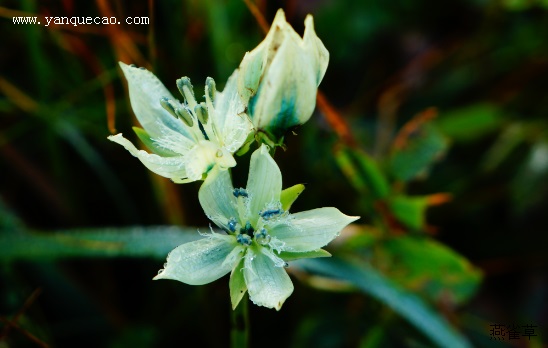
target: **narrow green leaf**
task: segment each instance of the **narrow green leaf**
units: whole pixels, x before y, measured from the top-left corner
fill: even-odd
[[[489,104],[476,104],[443,113],[440,116],[435,122],[435,124],[441,132],[453,140],[465,142],[474,140],[496,129],[502,123],[502,112],[496,106]]]
[[[306,258],[330,257],[331,257],[331,254],[325,250],[321,249],[318,249],[320,250],[316,250],[307,252],[294,252],[282,251],[278,256],[283,259],[283,260],[288,261],[296,260]]]
[[[548,191],[548,187],[546,178],[548,177],[548,141],[541,140],[533,144],[524,163],[519,168],[518,172],[511,182],[510,187],[511,197],[514,204],[514,210],[520,215],[536,204],[543,202]]]
[[[184,228],[159,226],[157,227],[136,227],[70,230],[48,233],[40,232],[26,233],[0,234],[0,261],[30,260],[47,260],[64,258],[147,257],[165,259],[166,255],[175,247],[181,244],[202,238],[194,228]]]
[[[244,259],[242,258],[238,265],[233,269],[230,276],[229,285],[232,308],[234,311],[244,296],[247,290],[243,273]]]
[[[380,169],[374,159],[369,156],[364,152],[358,150],[347,148],[341,148],[335,152],[335,158],[340,168],[349,180],[352,185],[359,191],[364,192],[371,192],[374,196],[375,200],[386,197],[390,191],[390,186],[385,176]]]
[[[431,309],[428,305],[415,295],[402,289],[371,267],[365,264],[359,264],[338,258],[331,258],[327,259],[304,259],[294,263],[308,271],[341,280],[350,282],[363,292],[375,298],[390,307],[408,321],[440,347],[466,348],[471,347],[468,341],[449,324],[446,319]]]

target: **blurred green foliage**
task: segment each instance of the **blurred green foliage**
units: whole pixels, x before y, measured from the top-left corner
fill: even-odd
[[[287,150],[275,153],[284,177],[284,188],[304,182],[308,187],[292,207],[296,211],[331,205],[363,219],[347,230],[328,249],[335,257],[294,261],[290,270],[296,281],[296,289],[279,314],[250,304],[251,346],[332,347],[504,346],[490,337],[490,324],[538,325],[535,338],[517,340],[522,346],[541,346],[547,334],[548,264],[545,213],[548,202],[548,103],[546,81],[548,77],[548,9],[546,1],[359,1],[275,2],[263,0],[254,3],[270,22],[278,6],[283,6],[288,19],[300,33],[306,13],[314,14],[316,31],[330,52],[330,64],[321,88],[326,99],[309,122],[286,137]],[[115,129],[130,137],[135,123],[117,61],[147,66],[174,92],[176,78],[188,75],[198,88],[208,75],[222,85],[247,51],[256,46],[263,37],[256,20],[243,1],[65,1],[5,0],[0,1],[0,266],[0,345],[19,347],[46,346],[71,347],[138,347],[187,345],[226,346],[230,339],[230,307],[227,280],[201,287],[152,280],[168,252],[180,243],[200,237],[193,225],[205,231],[209,223],[196,200],[199,183],[177,186],[150,173],[135,159],[105,138]],[[14,25],[13,16],[56,16],[149,16],[149,25]],[[235,181],[245,181],[246,165],[233,171]]]

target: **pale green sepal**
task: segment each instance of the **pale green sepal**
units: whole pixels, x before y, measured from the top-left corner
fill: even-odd
[[[245,282],[243,267],[244,269],[244,258],[242,258],[239,263],[232,271],[230,276],[229,285],[232,308],[234,311],[244,296],[247,289]]]
[[[285,261],[289,261],[301,259],[306,258],[330,257],[332,256],[329,252],[323,249],[317,249],[319,250],[315,250],[306,252],[295,252],[283,251],[279,254],[277,255]]]
[[[157,174],[173,180],[186,178],[186,170],[183,158],[183,156],[166,157],[162,157],[155,154],[150,154],[143,150],[138,150],[130,141],[123,137],[121,133],[116,135],[107,137],[108,139],[123,146],[127,150],[134,156],[138,158],[147,168]]]
[[[280,201],[282,205],[282,209],[285,211],[288,211],[293,203],[300,195],[304,190],[305,188],[306,187],[302,184],[298,184],[291,187],[284,189],[281,193],[280,197]]]
[[[290,278],[283,267],[276,267],[271,259],[266,255],[256,249],[261,247],[254,248],[250,247],[247,252],[244,259],[244,276],[251,301],[257,305],[280,310],[282,305],[291,294],[294,288]]]
[[[143,68],[139,68],[119,62],[121,68],[128,83],[128,87],[131,105],[134,113],[142,126],[152,138],[160,138],[165,132],[165,127],[178,132],[190,138],[190,134],[186,127],[181,120],[175,118],[161,106],[160,99],[165,98],[172,100],[176,100],[156,76],[151,72]]]
[[[157,154],[163,157],[167,157],[178,156],[179,154],[163,147],[157,145],[147,132],[143,129],[139,127],[132,127],[132,128],[138,137],[141,141],[146,146],[152,151]]]
[[[282,222],[272,227],[269,232],[271,236],[283,241],[285,244],[283,250],[297,252],[305,252],[319,249],[326,245],[339,235],[340,231],[346,226],[359,218],[345,215],[337,209],[333,207],[325,207],[297,213],[291,215],[291,219],[287,222]]]
[[[207,178],[201,186],[198,194],[200,203],[206,215],[218,226],[224,229],[227,229],[227,222],[229,218],[238,216],[238,212],[236,208],[236,199],[233,194],[233,187],[229,172],[225,171],[214,170]]]
[[[180,245],[169,253],[167,258],[167,262],[154,280],[163,279],[170,279],[177,280],[190,285],[201,285],[209,283],[218,279],[231,271],[236,264],[224,263],[225,259],[238,244],[234,236],[216,234],[212,234],[205,238],[197,241]],[[235,258],[235,262],[240,261]]]
[[[267,146],[263,144],[260,148],[253,153],[251,157],[249,175],[247,185],[247,190],[249,194],[250,223],[253,225],[257,222],[259,216],[259,212],[268,206],[279,203],[282,186],[282,178],[281,173],[276,163],[269,154]]]

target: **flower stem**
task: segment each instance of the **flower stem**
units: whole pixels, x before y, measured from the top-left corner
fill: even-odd
[[[247,293],[242,299],[239,304],[236,308],[232,313],[231,348],[247,348],[249,345],[249,323],[248,302],[248,298]]]

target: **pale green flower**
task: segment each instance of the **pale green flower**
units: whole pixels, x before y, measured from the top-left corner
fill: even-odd
[[[173,250],[168,256],[165,266],[154,279],[172,279],[193,285],[202,285],[213,281],[230,272],[230,291],[233,308],[237,306],[247,290],[251,299],[255,304],[279,310],[284,302],[293,292],[293,284],[284,268],[288,265],[286,261],[299,258],[329,256],[322,248],[337,236],[344,227],[359,218],[344,215],[334,207],[326,207],[293,214],[287,212],[290,206],[305,187],[300,184],[282,191],[282,177],[278,167],[268,152],[267,146],[263,145],[252,154],[249,175],[246,189],[234,188],[228,171],[224,171],[213,177],[208,177],[199,191],[199,200],[207,216],[226,233],[210,233],[203,239],[181,245]]]
[[[249,101],[248,114],[256,128],[259,137],[271,144],[281,144],[284,135],[290,128],[305,123],[311,116],[315,107],[317,89],[326,71],[329,59],[329,53],[314,31],[312,15],[308,15],[305,20],[305,31],[302,39],[285,20],[284,12],[280,8],[265,39],[254,49],[246,54],[240,65],[238,88],[243,100]]]
[[[148,169],[177,183],[184,183],[203,179],[214,167],[224,170],[236,165],[233,155],[243,144],[253,127],[245,112],[246,107],[242,102],[237,91],[238,71],[235,71],[229,79],[223,92],[216,92],[215,83],[212,78],[207,78],[205,89],[205,102],[198,103],[195,98],[192,86],[188,78],[177,79],[177,86],[185,100],[184,104],[176,100],[154,74],[143,68],[138,68],[119,62],[128,83],[130,99],[134,113],[144,129],[134,128],[138,136],[154,153],[139,150],[128,140],[119,134],[107,138],[123,146],[132,154],[139,159]]]

